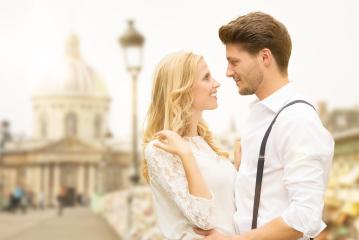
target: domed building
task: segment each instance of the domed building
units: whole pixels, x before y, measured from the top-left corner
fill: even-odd
[[[110,99],[105,85],[96,72],[82,60],[79,51],[79,40],[74,34],[68,39],[65,59],[50,70],[44,82],[35,93],[33,100],[33,107],[35,119],[35,132],[34,137],[40,139],[58,139],[66,137],[75,137],[89,141],[98,141],[104,139],[107,131],[107,117],[110,103]]]
[[[8,143],[3,154],[1,166],[5,178],[4,189],[5,194],[9,194],[18,185],[33,193],[36,201],[43,201],[48,205],[56,204],[56,198],[61,189],[66,189],[69,197],[75,199],[80,197],[88,199],[96,192],[107,192],[120,189],[128,185],[128,168],[130,164],[130,153],[125,144],[114,143],[109,137],[108,118],[111,100],[105,85],[100,76],[82,59],[79,48],[79,38],[75,35],[71,35],[67,40],[64,59],[48,72],[43,82],[35,92],[32,99],[34,120],[33,138],[25,139]]]

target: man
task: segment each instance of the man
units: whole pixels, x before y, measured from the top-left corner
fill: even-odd
[[[240,17],[219,29],[219,36],[226,48],[226,54],[228,62],[227,75],[235,81],[241,95],[249,95],[254,94],[259,98],[251,106],[249,116],[241,138],[242,146],[242,159],[235,186],[235,198],[237,210],[234,216],[234,222],[238,236],[225,236],[213,230],[209,231],[194,229],[197,233],[207,237],[203,239],[240,239],[272,240],[308,239],[316,236],[326,227],[322,220],[323,201],[333,154],[334,144],[332,137],[322,125],[316,111],[309,105],[302,103],[297,103],[283,110],[278,117],[268,138],[265,155],[265,160],[258,217],[258,225],[257,229],[251,229],[253,206],[259,150],[264,135],[271,122],[282,107],[294,100],[303,99],[288,80],[287,68],[291,52],[291,39],[284,25],[266,13],[254,12]]]

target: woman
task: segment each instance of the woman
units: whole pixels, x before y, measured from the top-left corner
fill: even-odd
[[[148,113],[144,139],[145,145],[145,175],[151,187],[159,226],[166,239],[196,239],[201,238],[193,232],[192,228],[196,226],[203,229],[210,229],[214,228],[222,233],[233,234],[234,230],[232,219],[235,209],[233,186],[236,172],[235,168],[227,158],[228,154],[222,151],[214,144],[211,133],[202,118],[202,111],[217,108],[217,99],[216,95],[219,83],[213,79],[203,58],[193,53],[180,52],[168,55],[160,62],[155,71],[151,103]]]

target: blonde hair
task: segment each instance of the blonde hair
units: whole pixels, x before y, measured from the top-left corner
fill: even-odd
[[[147,123],[144,134],[144,143],[146,148],[147,143],[154,139],[155,133],[164,129],[175,131],[182,137],[187,135],[190,127],[191,111],[191,107],[193,102],[192,89],[193,84],[196,78],[199,64],[203,57],[199,55],[189,52],[177,52],[168,55],[162,59],[155,69],[153,83],[151,102],[146,119]],[[219,147],[215,145],[213,137],[206,123],[201,119],[198,124],[197,131],[214,151],[221,156],[228,157],[228,153],[221,151]],[[146,160],[145,158],[143,168],[143,175],[148,182],[148,173]]]

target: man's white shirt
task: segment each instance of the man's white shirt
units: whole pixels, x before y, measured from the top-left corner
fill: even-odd
[[[307,104],[297,103],[287,108],[281,112],[269,136],[266,148],[264,170],[258,217],[258,227],[263,225],[278,217],[282,218],[289,226],[303,233],[305,239],[317,236],[326,226],[322,220],[322,213],[324,205],[324,195],[328,180],[334,149],[334,142],[332,136],[323,126],[315,110]],[[292,83],[288,83],[273,94],[261,101],[257,100],[251,104],[248,118],[241,136],[242,158],[235,185],[235,198],[237,210],[233,217],[237,233],[243,233],[251,229],[252,216],[258,158],[260,146],[265,132],[278,111],[285,105],[294,100],[305,99],[295,91]]]

